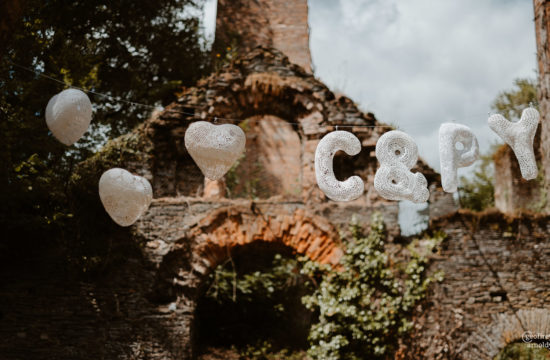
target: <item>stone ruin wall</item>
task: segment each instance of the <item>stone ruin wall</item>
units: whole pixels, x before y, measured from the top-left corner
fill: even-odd
[[[32,271],[26,271],[27,264],[1,271],[0,285],[0,353],[5,360],[59,358],[84,359],[97,358],[116,359],[192,359],[194,343],[201,340],[193,337],[194,306],[207,285],[205,279],[209,271],[227,255],[227,250],[265,241],[282,244],[310,254],[321,262],[332,262],[338,259],[340,245],[335,226],[324,217],[312,213],[308,207],[298,203],[279,204],[268,201],[229,200],[212,202],[190,198],[156,199],[149,212],[132,229],[133,237],[123,230],[113,233],[113,241],[125,259],[94,281],[86,281],[64,271],[53,254],[37,254]],[[401,353],[424,355],[419,359],[490,359],[508,343],[519,340],[524,328],[547,333],[550,320],[550,262],[546,261],[550,253],[547,237],[550,227],[548,218],[504,218],[499,212],[482,216],[460,213],[434,222],[431,227],[444,230],[448,236],[432,260],[431,271],[443,270],[445,280],[432,286],[429,296],[416,310],[415,326],[407,346]]]
[[[134,132],[115,141],[103,151],[113,152],[118,160],[131,139],[138,139],[133,159],[116,164],[141,173],[152,181],[156,198],[147,214],[129,231],[118,229],[112,233],[112,243],[125,257],[99,279],[85,281],[63,271],[52,254],[38,254],[33,272],[26,271],[24,262],[17,268],[3,269],[0,290],[0,353],[7,359],[37,359],[50,358],[189,359],[193,357],[193,347],[200,339],[194,338],[193,327],[195,307],[205,288],[207,274],[232,250],[257,242],[269,242],[292,248],[321,262],[336,263],[342,252],[339,231],[345,229],[354,214],[360,223],[367,225],[373,211],[381,211],[390,232],[389,244],[398,236],[397,203],[364,196],[359,202],[341,203],[326,201],[314,184],[312,155],[319,137],[335,128],[335,123],[378,124],[372,115],[360,113],[349,99],[336,97],[320,83],[288,62],[284,56],[274,50],[258,49],[248,57],[228,66],[225,71],[207,78],[196,87],[187,90],[178,101],[154,116]],[[517,318],[526,326],[535,326],[533,318],[546,319],[550,270],[547,244],[548,218],[504,219],[497,213],[480,220],[474,216],[451,215],[445,220],[433,220],[431,229],[441,229],[449,235],[438,254],[434,255],[432,270],[444,270],[446,279],[440,284],[434,285],[425,303],[419,308],[409,353],[423,353],[429,358],[487,359],[508,341],[518,340]],[[303,124],[295,130],[300,140],[301,189],[299,196],[276,195],[265,199],[204,198],[204,181],[184,150],[183,134],[190,121],[211,116],[240,119],[271,116]],[[372,153],[379,130],[356,128],[355,132],[362,140],[364,157],[343,157],[341,172],[361,174],[368,188],[377,163]],[[89,180],[93,191],[102,170],[103,153],[79,167],[81,179]],[[449,196],[434,190],[430,210],[432,219],[452,203]],[[433,187],[437,187],[437,176],[420,162],[420,171],[426,173]],[[186,196],[185,182],[200,178]],[[495,284],[495,272],[505,292]],[[102,213],[101,221],[109,222],[108,216]],[[181,114],[193,110],[196,116]]]
[[[441,248],[432,258],[431,271],[443,271],[444,280],[432,286],[428,298],[417,310],[412,342],[415,354],[423,354],[422,359],[493,359],[507,344],[522,341],[522,334],[527,331],[544,334],[550,333],[550,268],[549,217],[535,216],[508,217],[496,211],[482,214],[475,214],[463,211],[432,221],[430,228],[443,230],[448,236]]]

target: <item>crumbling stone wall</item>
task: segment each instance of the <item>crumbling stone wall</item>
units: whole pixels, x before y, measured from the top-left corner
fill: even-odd
[[[507,145],[502,145],[494,155],[495,175],[495,207],[504,213],[511,214],[526,210],[531,211],[540,211],[544,209],[546,204],[546,198],[542,196],[544,192],[543,185],[537,179],[528,181],[522,178],[517,158],[511,148]]]
[[[277,118],[288,122],[300,142],[299,162],[293,162],[291,172],[299,174],[299,185],[294,197],[306,202],[320,203],[328,201],[315,184],[314,157],[316,146],[322,137],[339,125],[347,126],[343,129],[353,132],[361,141],[363,148],[360,154],[354,157],[337,154],[335,161],[335,170],[338,177],[344,178],[354,174],[361,176],[365,182],[366,196],[358,200],[357,204],[372,205],[391,202],[386,201],[377,195],[372,186],[375,172],[378,166],[374,151],[377,139],[389,128],[378,122],[372,113],[363,114],[349,98],[336,96],[323,84],[299,67],[290,63],[287,57],[277,50],[257,48],[245,57],[239,58],[228,64],[218,72],[199,82],[196,87],[184,89],[179,99],[162,111],[155,114],[131,134],[142,141],[135,150],[142,161],[135,165],[152,183],[155,197],[174,196],[203,196],[204,178],[184,147],[184,134],[191,121],[204,120],[242,124],[247,121],[245,129],[251,125],[262,121]],[[439,175],[421,160],[413,170],[422,172],[431,184],[439,185]],[[281,162],[274,161],[272,168],[267,162],[264,167],[266,171],[275,174]],[[261,146],[267,159],[275,157],[269,146]],[[286,188],[281,195],[289,195]],[[138,169],[133,163],[130,169]]]
[[[444,271],[444,281],[434,284],[425,303],[417,309],[418,316],[413,333],[414,350],[408,350],[422,359],[470,359],[474,360],[492,359],[508,343],[521,341],[521,334],[526,331],[548,333],[550,321],[550,263],[546,260],[550,254],[550,245],[547,240],[550,229],[550,219],[546,217],[523,216],[515,218],[494,212],[479,215],[465,212],[460,212],[435,221],[429,227],[434,230],[443,230],[448,236],[439,252],[433,256],[431,271]]]
[[[33,266],[23,263],[7,268],[0,261],[0,352],[2,359],[89,358],[122,359],[191,359],[193,352],[193,323],[196,304],[204,289],[206,276],[212,267],[232,251],[253,242],[270,241],[291,246],[297,252],[308,253],[322,262],[336,262],[341,249],[337,234],[337,215],[342,216],[341,225],[345,224],[347,217],[334,203],[322,208],[310,208],[302,203],[240,200],[209,201],[183,197],[156,199],[149,212],[129,232],[121,229],[112,234],[113,254],[122,254],[120,260],[99,275],[87,280],[67,271],[56,253],[39,251],[26,258]],[[433,285],[425,302],[417,308],[415,326],[405,352],[407,359],[490,359],[509,342],[516,341],[524,329],[542,332],[550,313],[550,271],[548,235],[550,222],[548,217],[508,218],[497,212],[480,216],[463,212],[432,222],[431,229],[445,231],[448,235],[439,252],[433,255],[431,271],[444,271],[444,281]],[[361,216],[359,221],[366,223],[372,208],[360,207],[349,211]]]

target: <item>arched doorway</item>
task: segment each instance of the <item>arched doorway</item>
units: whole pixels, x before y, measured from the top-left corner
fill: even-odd
[[[307,339],[312,320],[312,313],[301,303],[301,298],[312,290],[312,286],[307,277],[300,274],[300,264],[296,259],[295,250],[287,246],[271,242],[258,241],[252,243],[232,248],[226,260],[210,273],[202,296],[198,299],[194,320],[194,351],[199,359],[228,358],[242,356],[253,358],[260,358],[269,354],[278,354],[273,356],[293,356],[297,359],[307,348]]]
[[[187,279],[186,284],[197,284],[193,287],[200,290],[189,298],[189,303],[194,303],[193,325],[193,351],[195,355],[206,352],[209,348],[235,346],[244,352],[247,347],[263,351],[264,340],[273,340],[269,345],[275,351],[279,349],[299,350],[305,343],[310,323],[307,314],[301,304],[301,297],[306,294],[305,281],[300,277],[296,257],[301,255],[323,264],[337,265],[343,253],[337,231],[326,219],[292,207],[275,210],[268,202],[265,207],[260,204],[252,207],[234,206],[218,209],[197,223],[183,242],[192,242],[192,258],[189,266],[192,270],[193,279]],[[264,284],[265,278],[277,285],[272,287],[273,292],[280,295],[272,297],[262,297],[261,291],[270,291]],[[245,288],[256,288],[255,296],[247,299]],[[207,335],[222,328],[225,336]],[[270,323],[279,324],[272,329],[261,331]],[[295,331],[288,331],[291,319]],[[291,286],[282,281],[286,276],[290,281]],[[220,276],[226,280],[220,283],[216,276]],[[225,353],[220,357],[230,359],[230,355]],[[186,302],[183,293],[178,301]],[[212,284],[216,284],[218,293],[212,289]],[[295,319],[300,316],[305,316],[302,322]],[[215,297],[225,290],[225,296]],[[216,304],[216,299],[221,300],[223,305]],[[268,320],[264,325],[258,320]],[[281,306],[284,311],[276,312]],[[180,272],[172,267],[172,272]],[[296,326],[296,322],[303,325]]]

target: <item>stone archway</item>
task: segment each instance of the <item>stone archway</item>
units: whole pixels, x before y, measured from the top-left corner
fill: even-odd
[[[263,214],[258,208],[242,206],[232,206],[219,209],[214,211],[204,218],[189,232],[189,236],[193,238],[195,245],[192,258],[192,266],[194,270],[205,275],[228,257],[228,252],[234,247],[251,243],[255,241],[262,241],[279,243],[294,249],[298,253],[303,254],[320,263],[334,265],[338,264],[343,252],[337,231],[325,218],[309,214],[304,209],[297,209],[292,213],[285,212],[283,208],[271,214]]]
[[[542,308],[533,308],[531,309],[521,309],[515,314],[506,314],[502,313],[493,317],[493,322],[489,325],[472,334],[463,347],[463,354],[465,359],[474,359],[491,360],[495,358],[503,348],[509,344],[516,342],[524,342],[523,338],[526,332],[533,334],[550,334],[550,310]]]
[[[177,241],[177,245],[165,256],[159,270],[161,292],[168,292],[177,297],[174,309],[181,309],[183,317],[188,325],[180,329],[183,341],[182,345],[188,345],[184,351],[190,357],[197,351],[194,331],[195,313],[198,303],[208,284],[208,276],[215,268],[229,257],[233,249],[258,242],[271,243],[291,248],[297,253],[306,255],[311,259],[320,263],[336,266],[344,255],[337,229],[325,218],[312,214],[292,204],[271,203],[267,202],[260,205],[242,201],[236,204],[212,210],[187,231],[185,237]]]

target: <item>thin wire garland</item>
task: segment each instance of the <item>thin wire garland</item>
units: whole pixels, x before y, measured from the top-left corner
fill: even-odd
[[[9,63],[19,68],[33,73],[38,76],[55,82],[71,88],[78,89],[84,92],[98,96],[103,97],[115,102],[120,102],[135,106],[146,108],[153,110],[159,110],[158,106],[140,103],[115,97],[107,94],[85,89],[71,84],[40,72],[8,60]],[[237,123],[244,121],[243,119],[237,119],[212,116],[208,116],[203,117],[193,113],[178,110],[162,108],[161,108],[162,111],[180,114],[200,118],[201,120],[208,119],[215,123],[219,120]],[[337,124],[339,125],[334,125],[337,129],[344,128],[375,128],[400,129],[399,125],[355,125]],[[479,118],[482,116],[490,116],[491,112],[483,114],[479,114],[468,116],[468,119]],[[185,107],[192,108],[198,110],[202,108],[186,104]],[[301,125],[300,123],[286,122],[287,124],[294,125]],[[426,124],[418,124],[417,122],[416,126],[423,126]]]

